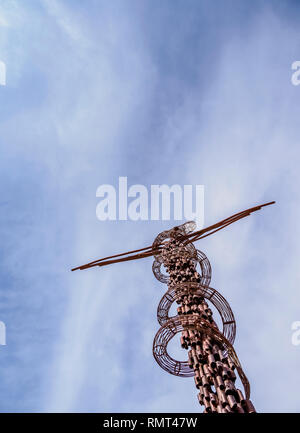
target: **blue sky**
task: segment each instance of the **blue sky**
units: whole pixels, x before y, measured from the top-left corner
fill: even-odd
[[[0,411],[104,411],[108,412],[199,411],[193,380],[173,377],[159,368],[152,356],[152,340],[159,327],[156,317],[157,305],[166,288],[151,275],[152,259],[71,273],[70,268],[96,258],[150,244],[158,233],[172,225],[174,221],[99,221],[96,217],[96,188],[103,183],[117,186],[119,176],[128,176],[128,184],[203,184],[205,188],[205,224],[211,224],[240,210],[265,201],[276,200],[276,204],[198,243],[197,247],[207,253],[213,268],[212,286],[219,290],[230,303],[237,320],[236,350],[251,384],[253,401],[258,411],[299,411],[299,366],[300,347],[291,344],[291,323],[300,319],[299,296],[299,155],[299,88],[291,84],[291,64],[300,58],[299,22],[300,8],[297,1],[157,1],[39,1],[3,0],[0,6],[0,59],[7,67],[6,86],[0,86],[0,219],[1,244],[0,251],[0,320],[6,323],[8,345],[0,347]],[[183,359],[185,355],[174,347],[175,355]]]

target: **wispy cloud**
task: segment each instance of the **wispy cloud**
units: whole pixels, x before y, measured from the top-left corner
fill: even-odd
[[[293,20],[293,6],[283,14],[279,7],[240,6],[228,17],[208,2],[190,2],[190,9],[168,2],[158,9],[152,2],[91,2],[84,9],[81,4],[45,0],[40,3],[15,1],[10,9],[6,3],[3,13],[10,25],[1,44],[9,74],[7,88],[1,89],[1,169],[5,184],[0,185],[1,201],[7,204],[1,208],[1,318],[7,326],[7,346],[0,350],[1,370],[5,373],[1,411],[199,411],[193,381],[169,376],[156,365],[152,355],[152,340],[159,326],[155,318],[156,307],[166,287],[158,283],[151,274],[151,260],[115,265],[107,268],[71,273],[71,267],[104,255],[150,244],[158,232],[169,226],[164,222],[99,222],[96,217],[96,189],[101,182],[117,185],[118,176],[128,176],[129,183],[156,184],[205,184],[205,220],[208,224],[257,203],[274,199],[279,203],[201,242],[199,246],[212,261],[214,286],[227,298],[237,316],[238,332],[236,347],[252,385],[254,403],[260,411],[298,411],[297,394],[290,391],[290,385],[299,381],[295,374],[298,351],[291,343],[290,323],[297,319],[299,298],[297,289],[299,248],[297,242],[299,207],[295,200],[299,179],[298,168],[297,125],[298,88],[290,84],[290,66],[297,56],[297,33]],[[274,394],[273,373],[277,375],[278,392],[286,398],[279,401]]]

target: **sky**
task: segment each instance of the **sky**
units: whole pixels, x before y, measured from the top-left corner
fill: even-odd
[[[209,225],[241,210],[273,200],[277,203],[197,243],[197,247],[208,256],[213,270],[211,283],[229,302],[237,320],[236,351],[251,385],[251,398],[258,412],[300,412],[299,346],[292,344],[292,323],[300,320],[299,269],[299,158],[299,112],[300,88],[292,84],[292,63],[300,59],[299,17],[300,6],[298,1],[230,0],[214,2],[203,0],[117,0],[113,2],[90,0],[2,0],[0,4],[0,61],[6,65],[6,84],[0,86],[0,320],[6,325],[6,345],[0,345],[0,412],[198,412],[197,391],[191,378],[178,378],[163,371],[152,358],[152,343],[159,326],[156,317],[157,306],[167,287],[153,277],[151,258],[70,273],[73,267],[104,256],[150,245],[158,233],[175,225],[179,221],[99,221],[96,215],[98,185],[109,184],[118,187],[118,178],[126,175],[129,185],[142,184],[150,190],[151,185],[204,185],[204,224]],[[186,354],[174,344],[169,350],[179,359],[185,360]]]

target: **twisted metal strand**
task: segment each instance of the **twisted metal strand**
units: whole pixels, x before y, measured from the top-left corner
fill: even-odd
[[[232,344],[234,343],[236,332],[236,322],[233,313],[229,304],[223,296],[216,290],[210,287],[205,287],[200,284],[187,282],[174,286],[167,291],[162,298],[158,306],[157,313],[157,318],[160,325],[164,325],[170,318],[169,313],[170,308],[174,301],[179,301],[182,296],[189,295],[191,294],[206,298],[212,303],[219,313],[223,324],[223,336]]]
[[[232,345],[220,331],[212,325],[200,319],[196,315],[192,315],[180,316],[176,316],[168,320],[159,330],[154,338],[153,347],[153,351],[154,357],[160,366],[166,371],[174,375],[184,377],[190,377],[194,376],[194,371],[189,367],[188,362],[175,360],[167,353],[167,346],[169,342],[177,333],[187,329],[197,330],[204,334],[209,336],[222,345],[227,352],[230,358],[236,367],[245,391],[246,398],[250,399],[250,384],[243,370],[237,355]]]

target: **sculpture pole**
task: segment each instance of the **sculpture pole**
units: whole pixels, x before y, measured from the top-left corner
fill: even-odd
[[[204,413],[254,413],[255,409],[250,399],[250,386],[233,346],[236,329],[235,319],[231,309],[224,297],[216,290],[210,287],[211,275],[210,263],[204,253],[196,249],[193,243],[216,232],[262,208],[276,203],[273,201],[244,210],[201,230],[195,231],[195,222],[189,222],[159,234],[151,246],[102,258],[72,269],[72,271],[105,266],[111,264],[154,256],[153,271],[158,280],[168,284],[168,289],[158,305],[157,317],[161,327],[154,338],[153,349],[153,355],[160,366],[171,374],[184,377],[194,377],[195,384],[199,391],[198,396],[199,403],[205,407]],[[179,332],[181,332],[181,347],[188,350],[188,361],[184,362],[174,360],[168,353],[167,348],[168,342]],[[216,308],[222,319],[223,328],[221,333],[213,318],[212,311],[209,307],[210,303]],[[176,300],[178,307],[178,315],[170,318],[168,313],[171,306]],[[235,386],[236,377],[235,370],[239,376],[244,388],[243,392]],[[161,271],[162,264],[169,275],[164,275]],[[195,268],[199,265],[200,269]]]
[[[153,272],[158,280],[168,284],[168,290],[159,303],[157,317],[161,327],[155,337],[153,345],[153,355],[160,366],[173,375],[185,377],[194,376],[195,384],[199,391],[198,396],[199,403],[204,406],[204,413],[249,413],[256,412],[250,398],[250,386],[232,345],[234,341],[236,328],[233,314],[229,305],[220,293],[209,287],[211,276],[211,268],[208,260],[204,253],[197,251],[192,243],[185,245],[184,238],[193,228],[193,223],[187,223],[159,234],[152,245],[155,250],[157,244],[164,243],[161,252],[155,255],[155,260],[153,264]],[[181,331],[181,346],[188,350],[188,361],[184,362],[174,360],[167,352],[168,341]],[[213,318],[212,311],[209,307],[209,303],[215,306],[221,316],[223,324],[223,333],[219,329]],[[169,319],[168,313],[171,306],[174,301],[179,305],[177,309],[178,315]],[[236,377],[235,369],[239,375],[244,387],[244,393],[235,386]],[[161,269],[162,264],[169,275],[162,274]],[[197,264],[200,266],[199,273],[196,268]]]

